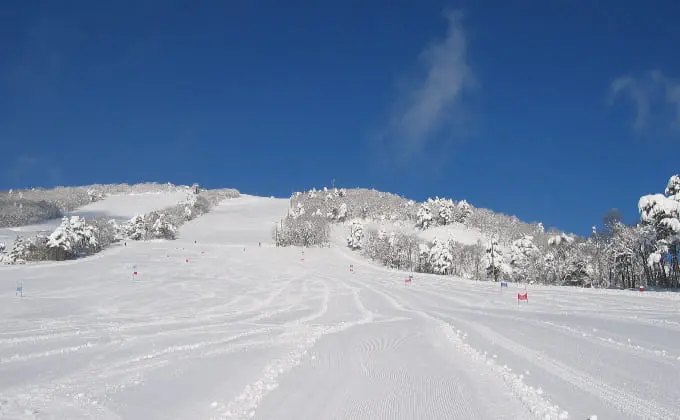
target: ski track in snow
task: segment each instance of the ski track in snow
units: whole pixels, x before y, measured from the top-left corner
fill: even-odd
[[[244,419],[414,419],[583,419],[595,413],[602,419],[680,419],[678,378],[680,374],[680,311],[674,294],[597,291],[528,286],[529,302],[516,303],[516,284],[502,291],[495,284],[416,274],[412,285],[403,284],[407,274],[376,266],[343,247],[340,231],[333,248],[306,249],[303,262],[300,248],[279,249],[271,246],[270,229],[286,210],[289,201],[246,196],[225,201],[212,212],[184,225],[176,242],[129,243],[80,261],[0,268],[0,419],[62,418],[143,419],[149,418]],[[23,280],[24,298],[15,297],[16,280]],[[140,274],[132,279],[133,265]]]

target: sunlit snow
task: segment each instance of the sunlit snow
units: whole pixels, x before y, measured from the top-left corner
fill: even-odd
[[[528,302],[516,300],[525,287],[514,284],[502,289],[495,283],[416,274],[410,284],[404,283],[408,273],[389,270],[369,262],[347,248],[347,232],[333,236],[337,240],[328,248],[304,249],[273,247],[270,230],[288,210],[288,200],[244,196],[225,201],[211,212],[183,225],[176,241],[129,242],[81,260],[0,267],[0,419],[14,419],[398,419],[680,419],[680,294],[528,286]],[[161,204],[159,196],[111,197],[81,209],[123,218],[176,203],[184,197],[169,197]],[[23,298],[16,295],[17,281],[23,283]]]

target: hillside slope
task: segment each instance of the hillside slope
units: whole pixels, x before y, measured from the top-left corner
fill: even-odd
[[[175,190],[168,191],[140,193],[118,194],[107,196],[99,201],[87,204],[65,214],[65,216],[77,215],[88,218],[103,216],[114,219],[118,222],[126,221],[137,214],[141,214],[171,206],[185,199],[187,194],[185,190]],[[4,243],[9,246],[18,234],[33,236],[38,233],[49,234],[62,222],[60,218],[45,221],[41,223],[18,227],[0,228],[0,242]]]
[[[288,207],[288,201],[245,196],[223,202],[210,213],[183,225],[179,240],[139,242],[66,264],[19,266],[0,271],[0,415],[3,419],[58,418],[146,419],[150,418],[283,419],[496,419],[567,418],[582,419],[591,414],[618,419],[680,419],[680,389],[674,386],[680,373],[680,356],[675,338],[680,325],[677,294],[634,294],[602,290],[539,288],[529,290],[529,302],[518,305],[515,290],[500,290],[493,284],[419,275],[407,286],[403,274],[375,267],[344,247],[306,249],[272,247],[270,229]],[[23,279],[24,298],[15,296],[16,279]]]

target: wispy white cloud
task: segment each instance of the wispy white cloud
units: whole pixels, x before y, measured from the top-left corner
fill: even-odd
[[[659,123],[668,124],[674,129],[680,129],[680,81],[667,76],[661,71],[653,70],[639,77],[629,76],[619,77],[611,83],[609,91],[609,101],[610,105],[622,96],[628,96],[635,106],[636,114],[634,125],[635,130],[641,130],[647,127],[654,121]]]
[[[455,114],[462,112],[461,106],[464,92],[473,85],[474,76],[466,58],[467,43],[460,12],[448,12],[444,14],[448,21],[448,30],[445,38],[427,47],[420,55],[425,71],[424,79],[419,82],[416,87],[403,93],[396,102],[387,127],[382,136],[383,144],[390,144],[400,155],[421,151],[438,131],[452,131],[461,119]]]

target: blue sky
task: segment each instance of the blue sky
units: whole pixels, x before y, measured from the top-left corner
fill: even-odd
[[[3,3],[0,19],[0,138],[1,149],[0,188],[147,181],[204,184],[209,187],[234,187],[250,194],[288,196],[292,191],[330,185],[373,187],[419,200],[438,195],[461,200],[585,235],[608,208],[620,208],[629,223],[637,219],[637,200],[641,194],[661,192],[669,176],[679,171],[680,111],[679,1],[586,1],[577,6],[571,1],[347,1],[343,2],[238,0],[218,2],[170,1],[31,1]]]

